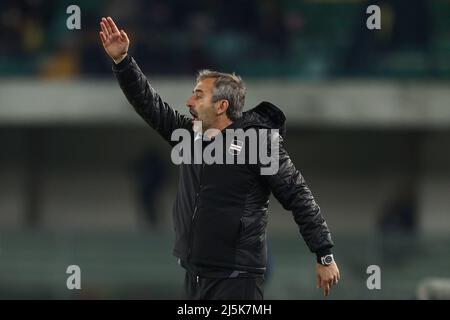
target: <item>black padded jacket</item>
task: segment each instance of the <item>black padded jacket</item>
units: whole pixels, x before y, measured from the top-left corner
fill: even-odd
[[[291,211],[301,234],[310,250],[320,257],[331,252],[333,245],[329,229],[314,198],[303,177],[294,165],[284,147],[285,123],[285,116],[277,107],[268,102],[263,102],[254,108],[243,113],[242,117],[230,125],[227,129],[278,129],[280,134],[278,153],[279,169],[274,175],[260,175],[260,164],[180,164],[180,173],[178,191],[173,209],[173,223],[175,235],[174,255],[184,261],[197,265],[258,273],[265,273],[267,259],[266,230],[268,215],[269,196],[271,191],[285,209]],[[126,97],[137,113],[171,145],[175,146],[176,142],[171,140],[172,133],[175,129],[182,128],[192,133],[192,119],[179,113],[162,100],[132,57],[128,56],[118,65],[113,64],[113,71]]]

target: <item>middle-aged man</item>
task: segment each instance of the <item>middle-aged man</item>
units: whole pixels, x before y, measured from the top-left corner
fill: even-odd
[[[169,143],[174,147],[173,134],[177,129],[190,133],[192,146],[204,151],[227,132],[240,129],[246,132],[252,130],[258,133],[268,130],[270,134],[258,140],[270,145],[266,150],[276,153],[276,169],[270,174],[262,174],[263,162],[227,163],[184,162],[180,164],[180,174],[178,190],[173,210],[173,221],[176,238],[173,253],[186,271],[185,280],[186,299],[263,299],[263,285],[267,259],[266,230],[268,218],[269,195],[271,191],[286,210],[290,210],[308,247],[317,257],[316,271],[318,288],[322,288],[326,297],[329,293],[331,286],[338,283],[340,275],[331,251],[333,244],[328,227],[302,175],[295,167],[284,146],[285,116],[279,109],[269,102],[263,102],[251,110],[243,112],[246,89],[240,77],[235,75],[206,70],[199,72],[193,93],[186,102],[192,118],[182,115],[165,103],[152,87],[134,59],[128,55],[129,39],[124,30],[119,30],[113,20],[109,17],[102,18],[100,36],[104,49],[114,62],[113,70],[123,92],[138,114]],[[233,154],[253,150],[247,145],[256,142],[250,139],[244,141],[234,140],[224,146],[224,153]],[[252,154],[247,154],[244,159],[248,161]]]

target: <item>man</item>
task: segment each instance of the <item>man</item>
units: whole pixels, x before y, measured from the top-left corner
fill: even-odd
[[[328,227],[303,177],[293,164],[284,147],[283,139],[285,120],[284,114],[271,103],[265,102],[246,112],[242,112],[246,90],[242,81],[238,76],[205,70],[200,72],[192,95],[187,102],[192,119],[180,114],[163,101],[150,84],[132,57],[128,56],[129,40],[123,29],[119,31],[112,18],[102,18],[100,36],[105,51],[114,61],[113,70],[124,93],[139,115],[167,141],[173,146],[172,133],[178,129],[187,130],[195,136],[192,140],[193,144],[200,143],[202,150],[209,144],[198,138],[198,133],[217,139],[227,130],[235,129],[248,130],[259,130],[278,129],[280,134],[277,150],[278,170],[270,175],[262,175],[260,170],[261,164],[229,164],[181,163],[179,186],[173,212],[173,221],[176,238],[173,253],[186,270],[185,283],[186,299],[263,299],[263,284],[267,257],[266,236],[269,196],[271,191],[285,208],[291,211],[303,237],[311,251],[316,253],[317,258],[316,271],[318,288],[322,288],[326,297],[329,293],[331,286],[339,281],[339,271],[331,253],[333,245]],[[193,126],[200,121],[202,127],[199,133]],[[234,151],[239,150],[240,146],[234,145]],[[270,135],[266,141],[274,141]],[[215,133],[207,134],[212,128]]]

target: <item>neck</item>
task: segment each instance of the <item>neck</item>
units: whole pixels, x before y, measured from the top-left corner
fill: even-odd
[[[215,122],[211,127],[211,129],[217,129],[215,130],[210,130],[206,132],[208,137],[211,138],[215,136],[221,132],[223,130],[233,123],[228,117],[223,117],[225,118],[218,118]]]

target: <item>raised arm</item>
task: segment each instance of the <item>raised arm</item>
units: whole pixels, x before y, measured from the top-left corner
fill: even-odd
[[[182,115],[167,104],[161,98],[151,86],[148,80],[135,61],[132,57],[128,55],[128,51],[130,42],[128,37],[124,30],[119,30],[111,17],[101,19],[103,20],[100,22],[101,30],[99,34],[104,48],[106,52],[114,62],[113,66],[113,70],[121,88],[130,103],[141,117],[167,141],[172,144],[170,138],[173,131],[178,128],[192,129],[192,123],[188,117]]]

